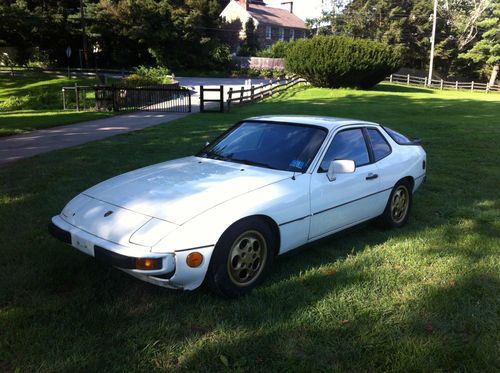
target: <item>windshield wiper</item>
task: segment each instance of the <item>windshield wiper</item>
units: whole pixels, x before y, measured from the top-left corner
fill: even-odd
[[[249,160],[243,159],[228,158],[227,160],[230,161],[243,164],[257,166],[272,169],[278,169],[266,163]]]
[[[203,156],[203,157],[217,160],[221,160],[225,161],[228,160],[228,157],[226,157],[215,152],[211,151],[207,152],[205,152],[200,155]]]

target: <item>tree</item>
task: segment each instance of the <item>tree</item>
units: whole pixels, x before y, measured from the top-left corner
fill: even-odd
[[[221,21],[219,17],[222,2],[218,0],[83,0],[84,15],[83,22],[80,12],[80,0],[1,0],[0,5],[0,47],[12,47],[17,50],[17,63],[23,64],[36,57],[37,51],[47,56],[48,62],[57,65],[66,64],[65,48],[70,45],[73,50],[73,64],[77,65],[78,51],[83,49],[83,39],[88,40],[88,49],[92,52],[92,46],[100,44],[99,67],[110,66],[128,67],[155,63],[172,67],[202,67],[213,62],[219,64],[227,59],[226,48],[221,46],[220,38]],[[90,56],[91,61],[97,56]]]
[[[48,59],[53,61],[66,62],[65,48],[74,43],[74,38],[67,16],[78,8],[78,1],[45,0],[41,1],[5,0],[0,3],[0,45],[17,48],[16,63],[26,64],[38,50],[47,55]]]
[[[433,4],[431,0],[351,0],[344,6],[343,0],[332,0],[331,5],[321,18],[310,22],[314,26],[321,25],[318,33],[325,33],[326,24],[331,34],[343,34],[385,42],[394,45],[402,46],[404,65],[422,70],[427,68],[430,45],[430,39],[432,24],[432,8]],[[477,28],[478,24],[484,16],[485,9],[491,0],[440,0],[438,10],[435,55],[435,66],[445,75],[456,73],[473,73],[468,65],[468,72],[464,68],[464,63],[457,58],[459,53],[464,51],[477,41]]]
[[[245,30],[245,40],[242,45],[240,49],[239,54],[243,56],[254,56],[260,48],[259,47],[258,37],[256,32],[256,28],[254,23],[253,18],[249,18],[244,26]]]
[[[491,69],[491,73],[489,81],[490,86],[494,84],[498,75],[500,62],[500,1],[496,0],[490,9],[488,16],[482,21],[478,23],[479,28],[483,29],[481,38],[468,52],[461,55],[460,58],[469,59],[475,62],[479,62]]]
[[[440,7],[440,13],[451,25],[452,34],[455,38],[458,51],[463,51],[471,42],[475,41],[478,31],[478,23],[483,17],[487,8],[491,5],[491,0],[445,0]]]
[[[370,39],[387,43],[393,45],[401,45],[404,63],[419,68],[424,68],[427,64],[429,45],[429,38],[432,26],[430,16],[432,12],[432,2],[427,0],[351,0],[347,4],[340,0],[334,0],[329,10],[325,11],[322,18],[315,23],[328,24],[332,34],[346,34],[354,37]]]

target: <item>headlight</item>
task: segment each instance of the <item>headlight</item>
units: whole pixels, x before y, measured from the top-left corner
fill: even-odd
[[[148,247],[152,247],[162,239],[178,227],[176,224],[171,223],[155,218],[151,218],[149,221],[136,231],[133,233],[129,240],[130,243]]]

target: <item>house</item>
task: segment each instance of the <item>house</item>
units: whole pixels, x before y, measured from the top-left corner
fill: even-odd
[[[230,23],[239,20],[242,26],[240,34],[241,39],[245,38],[244,26],[250,17],[252,18],[256,27],[256,33],[258,36],[259,45],[263,48],[268,48],[273,44],[279,40],[289,41],[299,38],[303,38],[307,36],[307,28],[305,22],[293,13],[293,1],[288,1],[281,4],[288,5],[289,9],[276,8],[267,6],[262,0],[231,0],[221,13],[220,16]]]

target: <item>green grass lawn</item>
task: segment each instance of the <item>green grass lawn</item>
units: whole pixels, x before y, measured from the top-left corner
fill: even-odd
[[[438,91],[383,85],[374,91],[299,89],[281,98],[235,108],[228,114],[197,114],[168,124],[24,160],[0,170],[0,236],[2,240],[0,264],[0,371],[148,371],[152,370],[325,371],[498,371],[500,367],[500,255],[500,146],[500,95]],[[428,156],[428,179],[416,194],[410,224],[401,229],[384,231],[367,224],[354,231],[322,240],[295,254],[278,260],[268,281],[248,296],[235,300],[219,299],[204,288],[193,292],[172,291],[143,283],[90,258],[48,236],[45,224],[76,194],[102,180],[138,167],[191,154],[238,119],[255,115],[280,113],[327,115],[379,121],[410,136],[421,137]]]
[[[86,85],[90,86],[97,84],[97,80],[93,78],[80,77],[76,78],[59,77],[52,75],[40,73],[34,73],[26,75],[16,75],[12,77],[8,74],[0,74],[0,136],[5,136],[23,132],[66,124],[112,116],[114,113],[94,112],[77,112],[73,110],[62,110],[62,93],[61,89],[63,86]],[[87,107],[93,103],[93,91],[89,91],[87,95],[88,100]],[[66,99],[70,107],[74,107],[74,97],[70,94]]]

